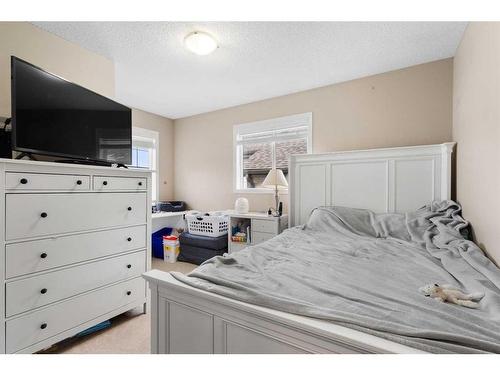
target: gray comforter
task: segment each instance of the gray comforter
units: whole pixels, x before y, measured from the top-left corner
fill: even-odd
[[[442,353],[453,352],[464,353],[493,352],[500,353],[500,271],[473,242],[464,238],[468,224],[460,215],[460,207],[453,201],[436,202],[409,214],[375,214],[369,211],[339,207],[321,207],[314,210],[305,226],[290,229],[270,240],[229,256],[212,258],[186,276],[179,273],[172,273],[175,278],[192,286],[236,299],[296,314],[328,320],[423,350]],[[421,294],[418,287],[433,283],[451,284],[469,292],[485,292],[479,309],[472,309],[434,300]]]

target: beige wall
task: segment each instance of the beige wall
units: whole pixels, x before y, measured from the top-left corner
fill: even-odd
[[[13,55],[36,65],[50,72],[88,88],[103,95],[110,97],[114,97],[114,67],[113,62],[103,57],[38,28],[26,22],[0,22],[0,116],[10,117],[10,56]]]
[[[172,120],[153,114],[136,109],[132,109],[132,122],[134,127],[143,128],[156,131],[159,133],[159,146],[160,150],[159,155],[159,164],[158,168],[159,174],[159,196],[160,200],[172,200],[174,197],[174,186],[173,181],[174,171],[173,167],[174,153],[174,125]]]
[[[471,23],[467,28],[456,54],[454,63],[453,102],[453,137],[457,144],[457,200],[462,204],[464,217],[470,221],[474,230],[476,241],[500,265],[500,233],[497,216],[500,206],[500,23]]]
[[[187,201],[191,207],[202,210],[212,210],[232,207],[237,196],[233,192],[232,125],[306,112],[313,112],[313,153],[342,150],[428,144],[451,141],[452,115],[452,93],[453,59],[439,61],[320,88],[231,108],[182,119],[175,120],[175,198]],[[247,194],[251,210],[265,210],[274,204],[272,194]]]

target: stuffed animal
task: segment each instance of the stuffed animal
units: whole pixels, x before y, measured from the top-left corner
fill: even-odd
[[[442,302],[450,302],[462,306],[470,308],[478,308],[479,304],[474,301],[479,301],[484,297],[484,293],[477,293],[467,294],[463,292],[455,287],[451,285],[446,285],[430,284],[418,289],[426,296]]]

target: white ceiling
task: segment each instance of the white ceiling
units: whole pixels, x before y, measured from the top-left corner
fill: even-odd
[[[466,26],[464,22],[272,22],[215,22],[199,23],[177,22],[35,22],[37,26],[113,60],[115,64],[116,100],[130,106],[162,115],[174,119],[305,90],[453,56]],[[198,56],[184,49],[183,40],[186,35],[195,30],[207,31],[219,41],[220,48],[209,56]]]

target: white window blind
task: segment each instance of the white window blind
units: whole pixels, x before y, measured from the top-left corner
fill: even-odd
[[[154,139],[150,139],[139,137],[133,137],[133,146],[138,148],[149,149],[154,149],[155,147],[155,141]]]
[[[309,134],[309,126],[298,126],[293,128],[275,130],[243,134],[238,134],[236,142],[238,145],[252,143],[262,143],[283,140],[281,141],[302,138],[307,138]]]
[[[242,124],[234,126],[234,160],[235,190],[240,191],[269,192],[259,187],[263,180],[271,168],[281,168],[287,177],[288,171],[288,159],[291,154],[311,153],[312,113],[296,115],[261,121],[253,123]]]
[[[158,161],[159,149],[159,136],[158,132],[141,128],[133,127],[132,146],[132,163],[129,167],[147,169],[152,172],[151,186],[152,200],[157,202],[158,198],[159,183],[158,178],[158,167],[159,159]]]

